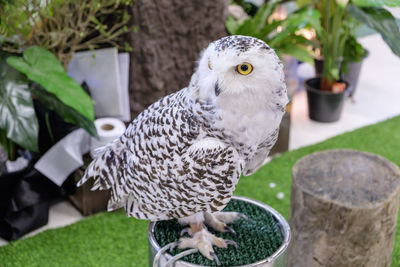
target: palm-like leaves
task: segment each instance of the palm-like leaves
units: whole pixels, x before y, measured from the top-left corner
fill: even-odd
[[[362,23],[373,29],[381,35],[383,39],[391,49],[393,53],[400,57],[400,31],[395,19],[391,13],[385,9],[378,6],[390,1],[386,0],[379,1],[377,0],[373,1],[359,0],[354,2],[355,4],[348,5],[347,10],[352,16]],[[361,7],[356,5],[356,2],[363,5],[376,3],[377,6]],[[394,0],[394,1],[400,6],[400,1]]]

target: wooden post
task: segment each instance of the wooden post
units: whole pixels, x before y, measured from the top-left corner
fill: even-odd
[[[310,155],[298,161],[293,169],[293,180],[291,198],[291,204],[290,225],[292,229],[292,240],[288,253],[288,266],[294,267],[301,266],[307,267],[320,266],[385,266],[390,267],[400,198],[400,171],[396,165],[379,156],[363,152],[348,150],[331,150]]]

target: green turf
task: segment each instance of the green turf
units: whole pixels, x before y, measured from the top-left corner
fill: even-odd
[[[269,212],[253,204],[238,200],[232,200],[223,211],[235,211],[244,213],[248,218],[248,220],[239,219],[230,225],[236,232],[236,236],[230,232],[224,233],[217,232],[209,229],[211,233],[226,240],[234,240],[238,245],[240,249],[236,249],[231,245],[224,249],[215,247],[215,251],[220,261],[222,266],[239,266],[257,262],[267,258],[277,251],[283,242],[283,237],[280,229],[277,223]],[[157,223],[155,229],[155,237],[158,243],[162,247],[179,239],[181,230],[184,228],[175,220],[170,220]],[[204,266],[217,266],[215,261],[211,261],[204,257],[199,253],[195,253],[183,258],[184,261]],[[170,254],[175,255],[183,251],[176,247]]]
[[[14,242],[7,246],[0,248],[0,266],[148,266],[148,251],[147,230],[148,222],[128,218],[121,212],[99,214],[70,226],[55,230],[49,230],[27,239]],[[290,198],[291,170],[296,161],[302,157],[316,151],[337,148],[343,148],[356,149],[379,154],[400,166],[400,117],[396,117],[387,121],[338,136],[318,144],[287,153],[277,157],[250,177],[241,178],[235,194],[249,197],[266,203],[277,210],[288,219]],[[400,266],[400,225],[398,223],[392,263],[393,267]],[[286,196],[282,199],[276,198],[277,192],[283,192]],[[273,182],[278,185],[274,188],[269,188],[268,184]]]

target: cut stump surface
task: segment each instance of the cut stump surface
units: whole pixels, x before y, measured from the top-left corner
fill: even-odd
[[[292,229],[292,240],[288,256],[288,266],[303,266],[307,267],[320,266],[390,266],[400,198],[400,171],[396,165],[379,156],[363,152],[348,150],[333,150],[316,153],[305,157],[297,162],[293,169],[293,180],[291,198],[291,204],[290,225]]]

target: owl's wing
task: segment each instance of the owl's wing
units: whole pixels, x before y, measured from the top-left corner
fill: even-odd
[[[137,116],[128,127],[123,135],[103,147],[98,149],[93,160],[86,170],[82,179],[78,182],[78,186],[93,178],[94,180],[92,190],[102,190],[111,189],[111,197],[109,203],[109,210],[120,208],[130,193],[131,187],[142,192],[141,188],[150,184],[147,177],[156,179],[155,181],[164,179],[167,175],[158,171],[162,168],[168,169],[168,163],[173,162],[176,155],[180,155],[197,137],[201,125],[192,110],[200,104],[194,103],[192,99],[187,97],[188,93],[185,88],[175,93],[167,96],[154,103]],[[137,182],[136,187],[130,185]]]
[[[128,216],[132,216],[140,219],[161,220],[186,217],[201,211],[213,212],[222,210],[229,202],[244,166],[243,162],[240,158],[238,152],[232,147],[215,138],[204,138],[192,144],[180,159],[180,161],[170,173],[171,176],[164,182],[150,174],[149,181],[158,181],[150,186],[151,190],[147,190],[143,185],[139,188],[135,188],[135,184],[130,184],[131,189],[125,188],[133,193],[127,200],[125,207]],[[142,195],[135,195],[135,192]]]
[[[275,129],[271,135],[270,135],[259,145],[255,154],[251,160],[247,162],[243,173],[246,177],[254,173],[262,166],[270,151],[276,142],[278,137],[279,132],[279,128],[278,128],[276,129]]]

